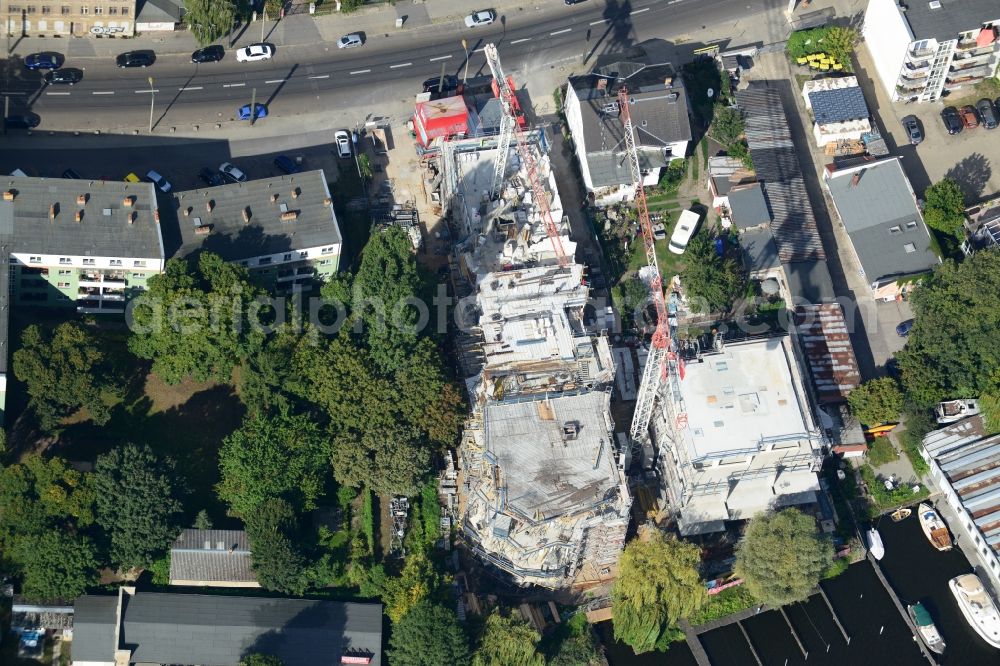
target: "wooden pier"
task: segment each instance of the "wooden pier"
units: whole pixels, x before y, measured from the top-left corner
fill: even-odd
[[[932,666],[936,666],[936,662],[927,649],[922,640],[918,638],[917,630],[905,608],[888,582],[881,570],[877,562],[869,551],[867,555],[879,580],[880,580],[893,602],[904,621],[914,636],[915,642],[923,655]]]

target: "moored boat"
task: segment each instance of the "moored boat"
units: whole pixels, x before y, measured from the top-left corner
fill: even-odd
[[[928,649],[938,654],[942,654],[944,652],[946,645],[935,625],[929,613],[921,603],[918,602],[907,606],[908,613],[916,628],[917,633]]]
[[[967,622],[987,643],[1000,650],[1000,613],[977,575],[971,573],[958,576],[949,581],[949,586]]]
[[[899,508],[889,515],[894,522],[899,522],[910,516],[912,512],[910,508]]]
[[[877,560],[881,560],[884,556],[885,552],[883,543],[879,532],[873,527],[867,531],[867,537],[869,550],[874,558]]]
[[[939,551],[946,551],[951,549],[953,545],[952,539],[946,524],[936,510],[929,503],[921,503],[918,507],[918,516],[922,530],[930,543]]]

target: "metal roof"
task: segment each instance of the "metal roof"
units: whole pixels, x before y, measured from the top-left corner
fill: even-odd
[[[197,581],[227,583],[244,583],[253,582],[257,579],[252,569],[250,548],[244,530],[212,530],[184,529],[180,534],[171,549],[169,578],[172,585],[178,581]]]
[[[957,38],[960,33],[965,31],[978,30],[984,22],[1000,19],[1000,10],[995,0],[938,0],[936,9],[926,0],[914,0],[906,3],[906,11],[900,10],[910,28],[915,40],[933,38],[943,41]]]
[[[830,300],[836,297],[830,273],[825,261],[795,261],[783,264],[788,282],[788,288],[793,297],[800,298],[812,303],[818,303]]]
[[[731,189],[728,195],[729,205],[733,221],[740,230],[748,229],[769,223],[772,217],[763,193],[760,183],[754,183],[750,185],[742,186]]]
[[[816,123],[820,125],[868,118],[869,114],[861,87],[849,87],[815,91],[808,93],[814,117]]]
[[[745,267],[751,271],[765,271],[771,268],[775,268],[780,265],[777,251],[770,228],[750,229],[741,233],[739,239],[740,247],[742,251]]]
[[[114,654],[115,619],[118,596],[109,596],[85,595],[74,601],[74,631],[72,647],[73,659],[77,662],[113,662]]]
[[[799,342],[804,352],[815,389],[820,403],[844,403],[849,393],[860,384],[861,377],[850,339],[848,328],[841,307],[837,302],[797,306],[795,319]]]

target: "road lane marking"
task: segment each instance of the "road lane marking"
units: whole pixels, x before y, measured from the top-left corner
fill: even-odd
[[[316,75],[310,76],[307,78],[312,79],[326,79],[330,78],[330,77],[329,73],[325,75]]]
[[[630,15],[634,15],[648,11],[649,11],[650,7],[648,7],[640,9],[630,12]]]
[[[352,71],[348,74],[353,75],[368,73],[372,71],[369,69],[365,69],[363,70]]]
[[[159,89],[142,89],[138,90],[133,91],[138,94],[139,93],[151,93],[159,92]]]
[[[194,86],[190,87],[182,87],[177,90],[181,91],[190,91],[201,90],[204,88],[201,86]]]
[[[265,81],[265,84],[282,83],[288,80],[286,79],[279,79],[275,80],[269,80]]]
[[[428,59],[432,62],[449,59],[452,58],[452,55],[447,55],[443,56],[440,56]]]
[[[45,93],[48,95],[52,95],[67,96],[71,94],[70,92],[49,92]]]
[[[553,36],[569,32],[573,29],[571,28],[566,28],[564,29],[558,30],[553,32],[549,32],[550,36]]]
[[[27,94],[25,92],[15,91],[6,91],[1,93],[0,94],[0,95],[7,96],[23,96]]]
[[[412,62],[408,62],[410,63],[405,63],[393,65],[390,66],[390,69],[400,68],[410,66],[412,65]]]
[[[607,23],[609,21],[606,19],[601,19],[603,20],[594,21],[589,23],[591,26],[603,24]]]
[[[95,91],[91,93],[94,95],[113,95],[116,93],[113,91]]]
[[[243,87],[247,84],[244,82],[240,83],[223,84],[224,89],[225,88],[238,87]]]
[[[513,45],[524,42],[531,41],[532,38],[523,38],[515,40],[514,40],[509,43]]]

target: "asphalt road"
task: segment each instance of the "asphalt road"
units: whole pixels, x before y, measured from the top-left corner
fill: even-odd
[[[249,103],[255,89],[257,101],[267,103],[272,116],[291,115],[343,103],[355,105],[361,100],[377,103],[379,95],[397,96],[416,93],[420,81],[439,73],[443,62],[448,73],[462,76],[466,57],[459,41],[465,36],[469,46],[469,76],[487,72],[482,49],[490,41],[498,44],[505,67],[512,68],[591,50],[596,53],[620,51],[637,42],[667,35],[692,35],[712,24],[773,12],[785,6],[784,0],[670,0],[625,2],[593,0],[549,15],[545,18],[503,17],[491,26],[469,29],[458,23],[453,29],[415,32],[402,43],[398,36],[371,35],[364,47],[341,51],[332,44],[288,46],[277,44],[273,60],[239,64],[231,50],[220,63],[192,65],[187,54],[161,54],[151,68],[120,70],[110,58],[75,58],[65,65],[84,69],[84,80],[74,86],[43,86],[39,73],[14,68],[4,88],[16,109],[29,108],[44,118],[43,128],[98,127],[108,114],[138,116],[150,106],[150,94],[156,97],[158,123],[169,113],[182,117],[184,122],[209,122],[232,119],[238,106]],[[147,77],[153,77],[152,93]]]

